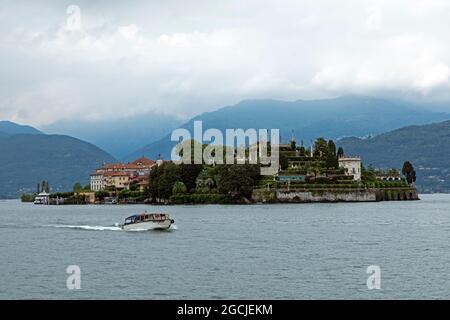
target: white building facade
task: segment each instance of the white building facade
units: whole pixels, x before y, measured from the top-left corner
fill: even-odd
[[[340,157],[338,160],[339,164],[339,168],[340,167],[345,169],[345,174],[348,175],[353,175],[353,179],[357,181],[361,181],[361,158],[358,156],[352,156],[350,157]]]
[[[105,183],[103,173],[95,173],[90,175],[90,187],[92,191],[100,191],[104,189],[105,185]]]

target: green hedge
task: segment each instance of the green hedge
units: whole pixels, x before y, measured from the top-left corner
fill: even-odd
[[[34,202],[35,198],[37,194],[36,193],[30,194],[23,193],[21,196],[21,201],[24,202]]]
[[[230,196],[221,194],[185,194],[183,195],[173,195],[170,199],[173,204],[220,204],[233,203],[235,202]]]
[[[138,199],[145,198],[145,194],[143,192],[137,191],[123,190],[119,192],[118,197],[120,200],[125,199]]]
[[[83,196],[74,196],[70,197],[64,198],[64,204],[68,205],[81,204],[85,204],[85,197]]]
[[[48,197],[52,199],[61,198],[65,198],[63,199],[69,198],[74,196],[74,192],[60,192],[56,193],[53,193]]]

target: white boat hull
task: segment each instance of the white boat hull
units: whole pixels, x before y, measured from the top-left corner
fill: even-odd
[[[169,229],[172,223],[173,222],[169,219],[165,219],[167,220],[157,221],[147,221],[129,224],[123,225],[121,226],[123,230],[128,231],[137,231],[158,230],[162,230]]]

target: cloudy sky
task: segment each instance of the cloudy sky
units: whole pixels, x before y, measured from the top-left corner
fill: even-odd
[[[250,98],[272,98],[288,100],[333,97],[344,94],[361,94],[393,97],[422,101],[450,101],[449,87],[450,63],[450,1],[438,0],[373,1],[229,0],[207,0],[122,1],[41,1],[0,0],[0,118],[39,126],[66,119],[94,119],[117,118],[147,113],[162,113],[184,118]]]

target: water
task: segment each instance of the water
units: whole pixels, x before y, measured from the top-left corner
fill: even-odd
[[[36,206],[15,201],[0,201],[0,298],[5,299],[110,299],[303,299],[356,298],[369,299],[450,298],[450,195],[422,195],[422,201],[402,202],[231,206],[222,205],[153,207],[141,205],[131,206]],[[146,209],[168,211],[176,221],[176,226],[170,231],[124,232],[116,226],[126,217]],[[81,269],[81,290],[68,290],[66,286],[66,267],[77,264]],[[366,268],[371,265],[378,265],[381,269],[381,290],[368,290]]]

